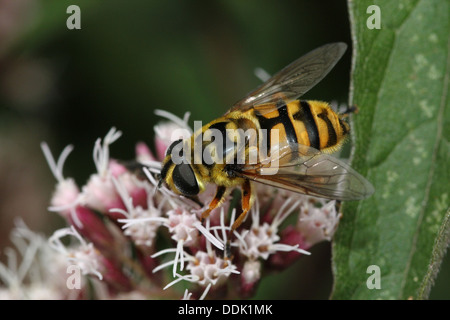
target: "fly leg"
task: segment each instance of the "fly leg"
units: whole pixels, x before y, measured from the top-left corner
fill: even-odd
[[[212,201],[210,203],[208,209],[207,209],[202,213],[201,220],[202,221],[208,217],[211,211],[220,206],[225,199],[226,195],[226,187],[222,186],[218,186],[217,189],[216,194]]]
[[[254,196],[252,190],[252,186],[249,180],[245,180],[242,186],[242,200],[241,198],[242,206],[242,212],[239,216],[234,222],[231,228],[231,232],[230,236],[227,241],[225,248],[225,258],[231,258],[231,246],[230,239],[233,235],[234,231],[242,224],[248,213],[251,207],[254,200]]]
[[[242,186],[242,212],[239,216],[234,222],[231,229],[231,232],[233,232],[241,225],[248,213],[254,200],[254,197],[252,192],[252,188],[251,184],[249,180],[245,180],[245,181]]]

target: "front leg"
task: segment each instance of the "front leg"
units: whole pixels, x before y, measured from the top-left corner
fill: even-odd
[[[215,197],[212,200],[209,205],[209,208],[202,213],[201,220],[202,221],[208,217],[209,217],[211,211],[215,209],[220,206],[225,199],[226,195],[226,190],[227,188],[223,186],[218,186],[217,189]]]
[[[250,181],[249,180],[245,180],[245,181],[242,185],[242,212],[239,216],[234,222],[231,229],[232,233],[234,231],[241,225],[252,205],[254,200],[254,197],[252,189],[252,185]]]

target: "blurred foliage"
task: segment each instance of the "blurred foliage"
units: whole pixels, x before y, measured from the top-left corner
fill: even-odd
[[[95,0],[68,1],[64,0],[11,0],[0,3],[16,3],[13,13],[20,15],[22,25],[15,27],[6,44],[0,42],[0,137],[18,136],[13,144],[20,146],[24,156],[15,158],[16,152],[5,144],[0,145],[0,160],[19,168],[28,167],[31,160],[39,173],[35,189],[47,202],[52,190],[52,178],[39,149],[39,141],[47,141],[56,155],[69,143],[76,147],[66,163],[64,174],[83,184],[94,169],[91,153],[96,138],[103,136],[113,125],[125,134],[112,147],[112,157],[126,159],[134,157],[134,143],[142,140],[152,145],[153,127],[160,119],[153,114],[155,109],[164,109],[181,116],[186,112],[191,112],[191,120],[201,120],[205,123],[221,115],[235,102],[260,83],[252,71],[258,66],[270,73],[274,73],[303,54],[325,43],[341,41],[351,45],[346,0],[303,1],[235,0],[205,1]],[[307,257],[298,262],[286,273],[268,276],[261,286],[257,296],[264,299],[291,298],[328,299],[332,284],[329,243],[313,248],[313,258]],[[330,74],[318,86],[307,93],[304,97],[346,103],[348,95],[351,49]],[[75,3],[81,7],[81,30],[68,30],[66,26],[66,7]],[[44,222],[52,216],[42,207],[35,207],[33,212],[26,208],[19,213],[28,221],[31,216],[41,215]],[[432,298],[449,297],[446,286]],[[13,194],[26,196],[19,185]],[[0,212],[0,224],[4,222],[5,212]]]

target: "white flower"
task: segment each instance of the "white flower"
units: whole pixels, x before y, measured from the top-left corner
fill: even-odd
[[[207,244],[208,248],[212,244],[222,250],[224,249],[224,244],[211,234],[208,229],[203,227],[194,214],[190,213],[183,209],[180,208],[168,211],[168,218],[160,218],[168,228],[170,233],[172,234],[171,238],[177,242],[176,248],[171,248],[162,250],[152,255],[152,259],[163,254],[168,253],[175,252],[175,256],[173,260],[163,264],[154,269],[153,272],[156,272],[168,266],[173,265],[173,276],[176,277],[178,264],[180,265],[180,271],[184,270],[184,262],[187,254],[184,250],[184,246],[192,246],[196,245],[199,236],[199,232],[203,234],[207,240]],[[154,219],[148,218],[149,222]]]
[[[116,191],[116,189],[113,183],[110,175],[105,174],[105,177],[98,174],[94,174],[90,176],[89,180],[85,186],[83,186],[80,201],[82,205],[98,211],[103,212],[107,211],[112,208],[120,207],[120,199]]]
[[[197,251],[194,256],[188,253],[183,249],[183,240],[179,240],[177,248],[171,248],[162,250],[151,257],[156,257],[163,254],[175,252],[175,257],[174,259],[159,266],[152,271],[156,272],[173,264],[173,277],[176,279],[166,285],[164,290],[179,282],[184,280],[205,287],[204,291],[199,300],[203,300],[213,285],[221,285],[232,273],[239,274],[236,266],[232,264],[231,260],[218,257],[216,253],[212,248],[212,244],[222,249],[227,241],[225,230],[231,230],[231,226],[224,226],[224,213],[222,209],[221,216],[221,221],[222,225],[214,228],[214,232],[216,233],[216,237],[210,233],[209,219],[206,220],[206,227],[203,227],[198,221],[193,223],[193,226],[204,235],[207,240],[206,245],[206,252],[202,250]],[[177,272],[177,265],[180,264],[180,271],[184,270],[184,264],[187,260],[188,264],[186,270],[191,272],[183,276]],[[216,232],[219,228],[222,232],[223,239],[219,239]],[[185,291],[185,298],[190,296]]]
[[[192,293],[189,292],[188,289],[186,289],[182,298],[182,300],[191,300]]]
[[[46,239],[42,236],[29,230],[22,220],[17,220],[16,225],[11,234],[11,240],[14,244],[16,248],[6,248],[5,252],[8,258],[5,264],[0,263],[0,283],[3,283],[6,287],[0,287],[0,299],[45,299],[47,300],[76,298],[76,293],[67,289],[66,284],[66,273],[67,263],[64,257],[50,247]]]
[[[51,211],[59,212],[62,216],[67,217],[70,213],[72,208],[74,208],[78,202],[80,191],[74,180],[70,178],[64,178],[63,173],[63,168],[65,161],[74,147],[70,145],[64,148],[56,163],[47,144],[44,141],[41,145],[41,148],[52,172],[58,183],[51,200],[51,205],[48,209]]]
[[[196,283],[204,287],[209,287],[215,285],[220,285],[225,283],[229,276],[233,273],[239,274],[235,265],[231,264],[231,260],[226,260],[217,256],[214,251],[210,252],[198,251],[193,258],[189,259],[189,262],[187,268],[192,276],[197,277]]]
[[[73,227],[56,230],[48,240],[52,248],[53,248],[62,255],[66,257],[67,261],[78,266],[84,276],[90,274],[97,276],[99,280],[103,279],[101,268],[102,270],[101,255],[95,248],[92,243],[87,243],[75,229],[72,225]],[[74,236],[79,242],[79,244],[75,246],[66,247],[60,239],[66,236]]]
[[[311,246],[319,242],[326,240],[331,241],[332,238],[338,226],[341,214],[337,212],[335,200],[327,202],[323,201],[324,204],[320,207],[317,207],[316,204],[309,201],[302,203],[300,217],[297,224],[297,230],[299,230],[307,243]]]
[[[86,206],[101,212],[107,211],[112,208],[120,207],[120,199],[117,193],[114,185],[111,179],[112,175],[109,169],[110,160],[109,153],[109,146],[121,136],[121,132],[116,130],[113,126],[102,141],[99,137],[96,141],[94,146],[93,155],[94,163],[98,172],[91,175],[87,184],[82,189],[82,193],[80,201],[82,205]]]
[[[137,245],[142,245],[150,247],[153,245],[156,235],[157,230],[162,223],[167,219],[161,218],[163,204],[164,206],[165,201],[161,201],[157,208],[152,195],[154,191],[150,185],[145,182],[140,183],[136,181],[133,182],[137,184],[139,183],[146,192],[147,196],[147,208],[145,209],[141,206],[134,206],[133,202],[123,181],[124,181],[123,176],[118,179],[113,178],[113,182],[127,210],[117,209],[110,209],[111,212],[118,212],[123,214],[127,218],[123,219],[118,219],[118,222],[125,223],[125,225],[121,228],[124,229],[124,234],[131,237]]]
[[[245,283],[250,284],[254,283],[260,280],[261,276],[261,262],[258,260],[247,260],[244,264],[241,274],[243,279]]]
[[[239,233],[235,232],[235,234],[238,239],[239,252],[251,260],[255,260],[261,258],[267,260],[270,255],[278,251],[297,251],[297,252],[309,255],[310,253],[302,249],[298,248],[298,245],[294,246],[290,246],[285,244],[277,243],[280,239],[278,232],[279,227],[286,217],[299,205],[300,201],[295,202],[287,211],[286,208],[292,201],[290,197],[281,207],[271,223],[265,222],[261,224],[259,222],[259,205],[257,201],[252,209],[252,225],[250,230],[244,230]]]
[[[70,208],[74,207],[78,200],[80,192],[78,187],[73,179],[69,178],[63,180],[58,183],[51,199],[51,205],[49,208],[50,211],[56,211],[62,213],[63,215],[67,215]]]
[[[199,221],[195,215],[181,208],[177,208],[168,212],[167,211],[169,232],[172,234],[171,238],[176,241],[183,241],[185,245],[194,245],[197,240],[198,236],[198,230],[195,226],[195,223]]]
[[[108,170],[110,158],[109,155],[109,146],[113,143],[120,137],[122,133],[113,127],[106,135],[103,141],[99,138],[96,141],[94,146],[93,155],[94,162],[99,176],[104,177],[109,174]]]

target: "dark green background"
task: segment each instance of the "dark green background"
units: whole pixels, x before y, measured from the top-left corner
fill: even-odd
[[[23,6],[22,28],[0,54],[0,138],[0,175],[0,182],[13,190],[0,187],[0,196],[10,199],[0,206],[1,246],[5,243],[12,216],[20,215],[31,225],[40,228],[48,234],[62,222],[45,210],[53,188],[52,178],[39,149],[39,141],[47,140],[56,155],[70,142],[76,147],[65,166],[65,176],[73,176],[81,186],[94,170],[91,153],[95,139],[104,135],[114,125],[124,134],[112,147],[112,157],[123,159],[133,158],[135,143],[141,140],[153,145],[153,127],[160,119],[154,115],[155,108],[168,110],[181,117],[187,111],[191,112],[191,120],[200,120],[205,123],[223,114],[235,102],[260,83],[253,73],[254,68],[261,67],[270,73],[274,73],[306,52],[329,42],[342,41],[351,44],[346,2],[342,0],[316,1],[161,1],[136,0],[82,1],[46,0]],[[313,248],[311,257],[305,257],[282,274],[266,276],[258,291],[257,298],[268,299],[328,298],[332,284],[329,243],[324,243]],[[305,98],[345,103],[349,93],[351,47],[340,63],[318,86],[306,94]],[[450,277],[447,257],[431,298],[450,299],[448,288]],[[68,30],[66,26],[66,7],[75,3],[81,7],[81,30]],[[19,209],[7,205],[12,197],[25,198],[42,196],[36,203],[43,206]],[[11,183],[17,179],[10,173],[31,170],[32,183]]]

